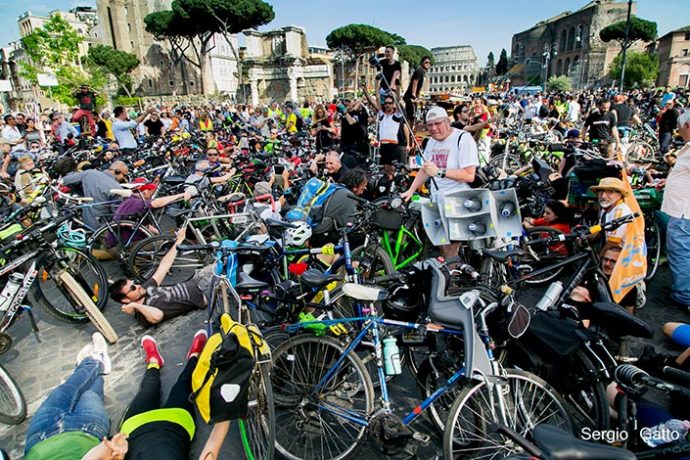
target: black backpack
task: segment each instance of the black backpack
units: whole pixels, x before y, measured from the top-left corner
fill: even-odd
[[[304,120],[300,115],[295,112],[296,120],[296,127],[298,131],[301,131],[303,129],[304,125]]]

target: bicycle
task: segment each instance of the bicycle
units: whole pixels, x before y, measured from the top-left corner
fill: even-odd
[[[239,323],[252,329],[262,342],[264,341],[257,327],[252,322],[251,311],[243,302],[241,293],[254,293],[269,286],[267,284],[253,279],[238,269],[238,252],[246,251],[265,252],[267,247],[239,243],[229,240],[224,240],[220,243],[215,242],[205,245],[177,245],[181,251],[214,251],[213,279],[209,288],[210,294],[208,298],[208,326],[210,336],[214,318],[219,318],[221,314],[231,315]],[[238,420],[238,424],[244,452],[248,459],[273,459],[275,431],[276,429],[273,396],[270,377],[271,369],[270,352],[267,359],[260,350],[261,346],[252,341],[255,355],[255,365],[249,383],[248,416]]]
[[[58,245],[55,235],[61,233],[57,230],[74,215],[63,208],[63,216],[42,226],[37,224],[25,230],[14,240],[1,246],[0,251],[4,259],[9,261],[0,271],[0,277],[16,272],[25,264],[30,262],[27,272],[22,275],[26,288],[19,291],[22,295],[15,298],[14,302],[20,304],[31,286],[37,281],[38,290],[47,301],[44,306],[49,314],[59,320],[75,323],[80,323],[90,320],[110,343],[116,343],[118,336],[101,311],[107,302],[107,278],[101,267],[85,252],[73,247]]]
[[[518,370],[502,370],[493,357],[485,316],[498,307],[497,303],[487,305],[477,315],[476,328],[474,309],[479,293],[471,291],[458,298],[444,296],[446,280],[441,270],[441,262],[430,258],[427,262],[433,277],[428,323],[411,323],[385,319],[379,316],[377,304],[386,299],[387,293],[382,288],[346,283],[342,288],[348,297],[363,304],[363,315],[359,317],[300,323],[288,326],[288,331],[295,333],[316,322],[325,325],[361,323],[362,327],[355,338],[343,343],[327,335],[317,336],[307,333],[296,335],[288,339],[274,350],[272,380],[277,421],[276,450],[289,459],[322,458],[342,459],[351,456],[368,431],[386,453],[394,453],[410,438],[422,444],[429,443],[430,436],[410,430],[409,426],[420,414],[455,385],[475,379],[480,381],[465,387],[471,390],[487,385],[497,403],[481,414],[490,418],[499,416],[501,420],[514,414],[511,423],[522,428],[521,418],[529,421],[540,410],[547,412],[554,421],[570,431],[571,427],[569,417],[555,392],[540,379]],[[389,398],[383,362],[382,329],[423,330],[430,333],[463,336],[465,363],[458,363],[458,369],[444,384],[401,419],[394,414]],[[372,341],[376,358],[376,374],[380,388],[380,405],[374,405],[374,387],[365,365],[355,351],[366,337]],[[469,406],[465,403],[455,406],[448,423],[444,444],[445,458],[452,459],[455,441],[460,439],[456,424],[460,411]],[[510,446],[498,446],[488,439],[475,439],[476,443],[465,450],[476,448],[475,455],[495,446],[497,452],[511,452]],[[536,407],[527,407],[530,401],[539,401]]]

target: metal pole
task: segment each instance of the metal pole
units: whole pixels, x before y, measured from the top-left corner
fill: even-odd
[[[628,6],[626,24],[623,46],[622,57],[621,69],[620,86],[620,90],[622,93],[624,86],[624,82],[627,52],[630,27],[631,12],[633,0],[628,0]]]

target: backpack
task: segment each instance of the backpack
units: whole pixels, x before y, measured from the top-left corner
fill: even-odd
[[[328,200],[333,194],[337,190],[344,187],[338,184],[329,183],[317,178],[311,178],[304,186],[295,206],[286,215],[286,220],[290,222],[299,221],[307,222],[312,228],[317,227],[323,218],[323,212]]]
[[[220,330],[209,338],[200,356],[192,375],[192,393],[191,398],[196,404],[199,414],[206,423],[215,423],[247,416],[250,380],[255,366],[255,356],[261,361],[270,362],[270,350],[257,327],[252,324],[246,326],[236,322],[225,312],[220,319]]]

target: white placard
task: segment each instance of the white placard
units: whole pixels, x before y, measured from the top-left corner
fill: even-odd
[[[13,90],[12,85],[10,80],[0,80],[0,92],[10,92]]]

